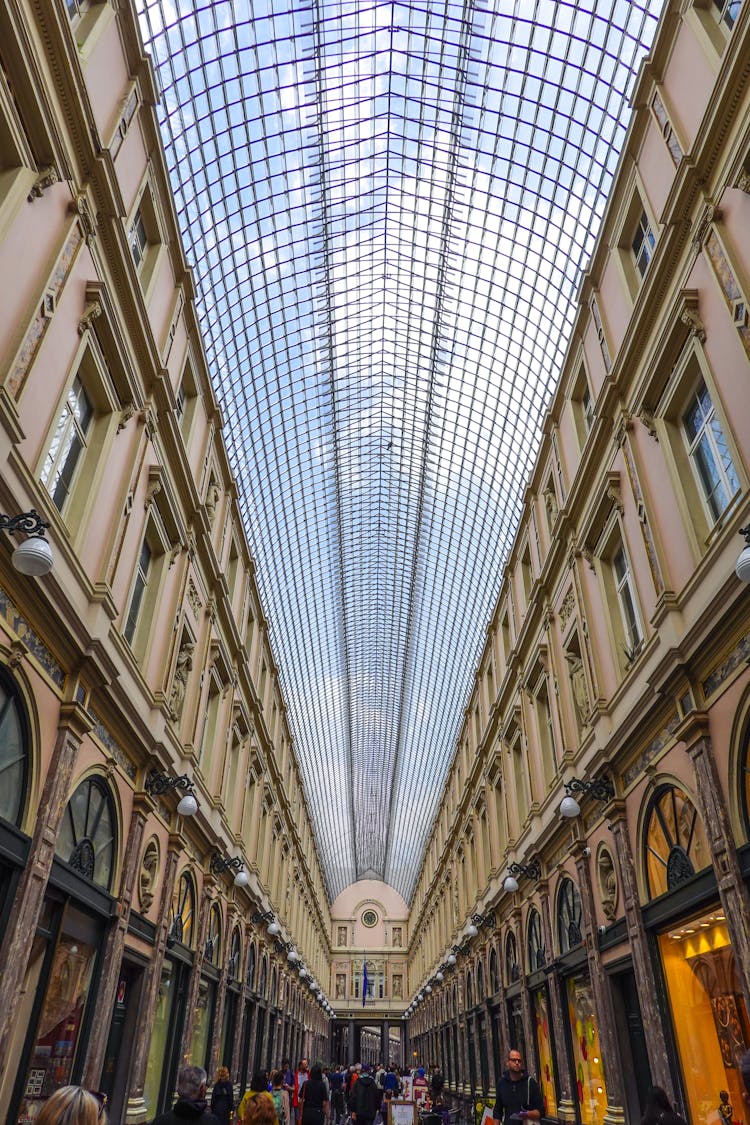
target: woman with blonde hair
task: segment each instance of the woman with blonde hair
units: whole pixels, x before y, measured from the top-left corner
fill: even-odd
[[[106,1096],[89,1091],[77,1086],[63,1086],[53,1093],[44,1105],[36,1121],[36,1125],[99,1125],[106,1120],[105,1106]]]

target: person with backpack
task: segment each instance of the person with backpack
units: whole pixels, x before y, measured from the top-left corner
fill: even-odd
[[[284,1082],[284,1073],[280,1070],[276,1070],[271,1073],[272,1096],[279,1125],[290,1125],[290,1098]]]
[[[211,1095],[211,1110],[222,1125],[230,1125],[233,1117],[235,1107],[234,1100],[234,1089],[230,1077],[230,1072],[226,1066],[220,1066],[217,1071]]]
[[[353,1089],[352,1100],[352,1121],[359,1125],[371,1125],[380,1109],[381,1093],[368,1067],[364,1067]]]

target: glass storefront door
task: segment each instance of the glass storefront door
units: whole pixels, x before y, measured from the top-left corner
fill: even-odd
[[[726,1114],[717,1107],[726,1103],[721,1094],[726,1091],[732,1111],[725,1119],[749,1125],[750,1115],[743,1099],[743,1085],[739,1069],[740,1058],[750,1044],[750,1028],[738,977],[736,963],[723,912],[718,907],[694,919],[681,923],[659,937],[659,944],[691,1123],[695,1125],[723,1120]]]

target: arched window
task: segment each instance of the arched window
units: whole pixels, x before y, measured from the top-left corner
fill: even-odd
[[[271,974],[271,985],[269,1001],[270,1005],[275,1006],[277,998],[277,971],[275,967]]]
[[[239,927],[235,927],[232,933],[230,948],[230,956],[227,965],[227,973],[230,980],[240,981],[241,959],[241,935]]]
[[[249,950],[246,977],[246,983],[252,992],[253,988],[254,990],[256,962],[256,954],[254,945],[251,944]]]
[[[262,997],[265,997],[268,978],[268,967],[267,960],[264,956],[261,965],[261,969],[259,987],[259,992]]]
[[[103,777],[91,776],[80,783],[71,797],[63,816],[56,848],[57,854],[79,874],[108,891],[111,887],[116,853],[116,820],[114,803],[109,787]]]
[[[532,909],[529,915],[527,934],[527,947],[529,971],[533,972],[543,967],[546,962],[546,953],[542,933],[541,917],[538,910]]]
[[[218,904],[214,903],[211,907],[209,917],[209,927],[204,949],[204,959],[209,963],[218,967],[221,963],[221,942],[222,920],[221,912]]]
[[[480,960],[477,966],[477,1003],[481,1003],[485,998],[484,970],[482,962]]]
[[[497,950],[493,947],[490,954],[489,967],[490,988],[492,995],[496,994],[500,988],[500,981]]]
[[[454,985],[452,992],[452,1018],[456,1018],[458,1014],[458,1000],[457,987]]]
[[[557,913],[558,939],[561,956],[579,944],[583,941],[581,928],[582,910],[579,890],[571,878],[562,878],[559,888],[557,899]]]
[[[515,935],[511,930],[506,934],[505,945],[505,978],[508,985],[512,984],[518,981],[520,976],[520,967],[518,961],[517,945]]]
[[[653,898],[674,889],[710,863],[710,853],[704,829],[695,807],[684,791],[674,785],[666,785],[657,790],[652,799],[646,820],[645,835],[646,864],[649,895]]]
[[[12,678],[1,671],[0,676],[0,818],[20,827],[25,807],[29,769],[30,737],[26,711]]]
[[[468,972],[466,978],[466,987],[467,1009],[473,1008],[474,1004],[472,981],[472,977],[470,972]]]
[[[188,872],[184,871],[181,875],[174,891],[171,910],[171,923],[168,940],[180,942],[189,948],[193,945],[195,918],[195,892],[192,878]]]

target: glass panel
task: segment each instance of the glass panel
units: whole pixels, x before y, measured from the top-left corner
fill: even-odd
[[[374,3],[370,0],[177,5],[170,0],[137,0],[143,38],[154,63],[166,157],[186,253],[194,268],[201,332],[226,423],[225,432],[307,791],[330,899],[365,872],[374,872],[410,900],[460,726],[487,620],[496,599],[540,437],[539,422],[551,400],[575,316],[580,277],[590,257],[629,122],[629,100],[639,66],[651,43],[663,0],[461,4]],[[414,776],[432,780],[414,792]]]
[[[27,754],[26,739],[21,714],[17,700],[0,680],[0,817],[17,825],[20,824],[25,794],[27,770]]]
[[[174,966],[166,960],[163,966],[151,1038],[144,1090],[144,1099],[146,1106],[146,1116],[150,1119],[156,1112],[170,1026],[176,991]]]
[[[569,978],[566,985],[569,1021],[571,1033],[576,1093],[583,1125],[596,1125],[603,1120],[607,1103],[606,1088],[601,1060],[601,1053],[591,985],[587,978]]]
[[[548,998],[546,988],[542,987],[533,993],[533,997],[539,1069],[538,1070],[540,1084],[544,1101],[544,1117],[557,1116],[557,1106],[554,1073],[554,1068]]]
[[[693,804],[684,792],[676,787],[670,786],[660,791],[655,797],[646,827],[646,857],[648,884],[652,898],[674,888],[710,863],[710,851],[704,827]]]
[[[193,1065],[202,1066],[206,1065],[213,1010],[215,985],[201,977],[194,1019],[193,1033],[191,1042],[190,1061]]]
[[[743,1085],[739,1067],[740,1059],[750,1044],[750,1030],[735,958],[723,912],[717,908],[695,919],[677,926],[658,938],[688,1105],[690,1120],[697,1125],[710,1122],[746,1120]],[[722,1113],[718,1108],[724,1100],[720,1091],[726,1091],[733,1112]]]

